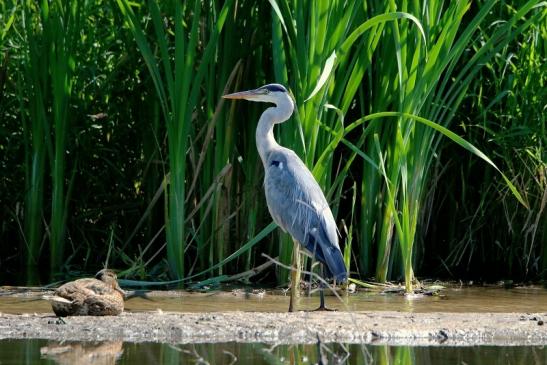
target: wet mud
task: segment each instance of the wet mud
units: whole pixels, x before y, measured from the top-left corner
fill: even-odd
[[[105,341],[183,343],[247,342],[273,343],[280,344],[325,342],[408,345],[547,345],[547,325],[543,324],[547,317],[547,313],[415,313],[389,311],[375,312],[307,312],[285,313],[246,312],[182,313],[155,311],[151,312],[126,312],[118,316],[104,317],[69,317],[60,319],[51,314],[0,314],[0,339],[14,339],[31,338],[64,341]]]
[[[547,345],[547,311],[547,290],[537,287],[525,287],[508,290],[496,288],[446,288],[440,296],[409,299],[402,296],[361,293],[344,297],[343,302],[333,296],[327,297],[327,306],[339,309],[335,312],[306,312],[286,313],[289,297],[258,290],[233,290],[229,292],[193,293],[182,291],[155,291],[135,292],[125,304],[126,311],[119,316],[103,317],[67,317],[59,320],[52,312],[50,304],[42,299],[44,289],[1,287],[0,292],[0,339],[46,339],[60,341],[100,341],[155,342],[179,344],[235,342],[288,344],[325,342],[402,345],[520,345]],[[317,308],[318,297],[300,297],[298,309]]]

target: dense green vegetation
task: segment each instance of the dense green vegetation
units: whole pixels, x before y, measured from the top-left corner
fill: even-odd
[[[2,216],[0,256],[2,283],[43,282],[69,275],[96,271],[105,265],[122,271],[120,276],[139,280],[220,283],[267,262],[262,252],[289,264],[293,241],[270,221],[262,191],[263,170],[254,144],[254,128],[264,105],[225,102],[220,95],[277,81],[289,87],[299,108],[291,120],[275,129],[280,143],[297,151],[323,186],[339,225],[345,254],[353,279],[404,280],[409,291],[415,277],[536,280],[547,274],[547,154],[545,150],[547,7],[538,1],[427,2],[247,0],[134,1],[53,1],[0,3],[0,201]],[[278,269],[264,271],[250,280],[285,283],[288,272]]]

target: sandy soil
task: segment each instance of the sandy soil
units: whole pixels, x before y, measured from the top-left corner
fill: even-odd
[[[125,313],[116,317],[71,317],[61,320],[50,314],[0,314],[0,339],[19,338],[37,338],[54,340],[89,341],[163,342],[174,343],[249,342],[278,343],[314,343],[319,338],[322,342],[407,344],[414,345],[547,345],[547,325],[543,322],[547,317],[547,313],[427,313],[383,312],[307,312],[285,313],[242,312],[192,313],[170,313],[158,311],[156,312]]]

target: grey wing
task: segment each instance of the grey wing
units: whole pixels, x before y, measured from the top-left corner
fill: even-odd
[[[331,274],[339,281],[343,281],[347,276],[339,246],[335,220],[321,189],[311,173],[300,159],[293,151],[283,148],[270,154],[267,161],[265,179],[265,191],[269,210],[275,222],[284,230],[290,234],[319,260],[326,264]]]

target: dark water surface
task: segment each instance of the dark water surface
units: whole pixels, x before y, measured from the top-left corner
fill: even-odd
[[[431,312],[541,312],[547,311],[547,289],[539,287],[527,287],[507,289],[496,287],[466,287],[464,288],[448,288],[442,291],[440,296],[427,296],[410,299],[398,294],[383,294],[368,292],[361,292],[347,296],[342,295],[342,302],[334,296],[327,297],[327,305],[339,310],[356,311],[382,311]],[[126,311],[146,311],[157,310],[183,312],[248,311],[279,312],[287,312],[289,297],[253,291],[236,290],[231,292],[193,293],[171,291],[172,296],[166,296],[162,292],[144,293],[126,301]],[[50,304],[41,299],[41,294],[33,294],[26,296],[0,295],[0,313],[51,313]],[[298,309],[312,309],[318,306],[318,296],[309,297],[305,296],[299,299]]]
[[[67,342],[61,343],[48,340],[23,339],[19,340],[0,340],[0,364],[173,364],[317,364],[321,355],[325,364],[490,364],[547,364],[547,346],[470,346],[466,347],[434,346],[430,347],[344,344],[296,345],[281,345],[275,346],[257,343],[229,343],[176,345],[170,344],[152,343],[94,342]],[[547,308],[547,290],[539,287],[503,289],[498,287],[468,287],[464,288],[449,288],[442,291],[442,295],[409,299],[397,294],[359,293],[343,297],[343,303],[331,295],[327,300],[329,305],[340,310],[365,311],[450,312],[544,312]],[[126,303],[126,311],[152,311],[156,310],[188,312],[241,311],[255,311],[286,312],[289,297],[254,291],[237,290],[232,292],[190,293],[184,292],[148,293],[129,299]],[[0,290],[0,313],[51,313],[51,308],[38,292],[12,294],[9,290]],[[316,308],[318,297],[302,297],[299,302],[299,309]]]
[[[385,365],[436,364],[547,364],[547,347],[504,347],[486,346],[464,347],[423,347],[328,344],[314,345],[282,345],[276,346],[260,344],[231,343],[176,345],[153,343],[92,342],[86,343],[62,343],[44,340],[0,340],[0,364],[7,364],[317,364],[321,355],[325,364],[381,364]]]

